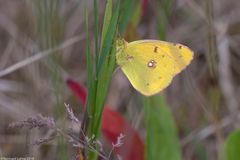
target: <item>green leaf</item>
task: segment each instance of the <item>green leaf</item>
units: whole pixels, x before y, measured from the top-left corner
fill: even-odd
[[[158,95],[157,96],[147,97],[144,98],[145,116],[144,115],[145,121],[146,130],[145,159],[148,160],[181,160],[181,153],[177,135],[177,130],[168,105],[167,104],[164,100],[164,98]]]
[[[224,145],[224,148],[226,160],[240,160],[240,129],[239,129],[235,131],[230,134],[227,138]]]

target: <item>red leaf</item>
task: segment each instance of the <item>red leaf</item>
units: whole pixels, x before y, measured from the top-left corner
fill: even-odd
[[[106,106],[104,108],[101,127],[102,132],[105,137],[109,142],[110,144],[115,143],[116,143],[117,139],[120,134],[124,134],[125,136],[123,140],[123,144],[121,147],[115,148],[115,152],[121,156],[124,160],[143,160],[144,158],[144,145],[138,134],[136,130],[134,130],[122,116],[117,112],[110,109],[110,107]],[[85,88],[73,80],[71,79],[67,79],[66,84],[67,82],[67,85],[73,92],[77,97],[82,105],[84,106],[86,99],[87,96]]]
[[[110,107],[105,106],[103,113],[102,123],[101,128],[104,135],[110,143],[116,143],[117,139],[117,138],[121,133],[125,136],[123,140],[123,144],[122,146],[115,149],[117,154],[121,155],[124,160],[143,160],[144,158],[144,145],[137,132],[137,131],[132,128],[128,123],[119,113],[114,111],[110,109]]]
[[[78,83],[71,79],[67,79],[66,82],[67,85],[77,97],[82,105],[84,106],[86,101],[86,97],[87,97],[86,91],[84,87],[78,84]]]

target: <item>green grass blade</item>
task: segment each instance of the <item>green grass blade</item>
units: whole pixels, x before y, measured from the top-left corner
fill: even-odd
[[[181,160],[181,153],[177,135],[177,130],[173,120],[172,117],[169,107],[162,97],[157,95],[157,96],[148,97],[144,99],[145,115],[146,136],[145,149],[145,159],[148,160],[153,160],[157,159],[162,160]]]
[[[95,103],[96,88],[96,84],[94,71],[93,66],[94,66],[92,56],[92,52],[90,46],[90,40],[88,23],[88,10],[87,1],[85,0],[84,9],[84,18],[85,22],[86,40],[86,48],[87,66],[87,84],[88,88],[87,105],[86,103],[87,108],[87,112],[86,121],[83,123],[87,123],[82,125],[85,125],[87,128],[88,126],[87,122],[90,120],[88,119],[93,116]],[[90,130],[92,130],[91,128]]]
[[[104,18],[102,31],[101,44],[101,48],[102,50],[102,45],[104,44],[102,44],[106,36],[106,34],[108,30],[111,20],[112,14],[112,9],[113,5],[112,4],[112,0],[107,0],[107,4],[106,5]]]
[[[90,47],[90,39],[89,35],[88,16],[88,10],[87,1],[85,0],[84,7],[84,21],[86,36],[86,49],[87,65],[87,76],[88,82],[87,87],[88,85],[88,90],[89,92],[92,85],[92,80],[94,79],[93,66],[94,66],[93,63],[92,58],[91,54],[92,55]]]
[[[97,122],[94,128],[95,133],[96,132],[99,131],[101,119],[102,117],[102,113],[104,106],[105,99],[107,95],[108,88],[110,83],[112,73],[115,67],[115,57],[116,47],[112,48],[110,57],[109,58],[107,65],[104,65],[103,70],[103,72],[107,72],[109,74],[103,74],[105,73],[100,74],[103,75],[99,77],[99,84],[97,90],[98,90],[97,95],[96,103],[98,107],[97,108],[96,116],[97,118],[96,122]]]
[[[114,43],[116,35],[116,31],[118,20],[119,11],[120,5],[120,0],[118,0],[114,9],[114,12],[111,17],[105,16],[103,27],[104,28],[102,35],[103,35],[101,45],[102,43],[102,48],[101,48],[97,65],[96,70],[96,77],[92,77],[94,78],[94,83],[92,83],[90,92],[89,93],[87,102],[88,112],[90,117],[89,118],[88,132],[87,133],[90,138],[94,135],[95,138],[98,138],[100,131],[100,127],[102,115],[103,108],[111,78],[111,76],[115,66],[115,47]],[[95,160],[97,157],[96,153],[92,152],[88,152],[88,159],[91,160]],[[106,8],[106,12],[111,13],[110,9],[113,10],[113,9],[110,4],[107,9]],[[111,4],[112,2],[109,3]]]
[[[99,47],[99,36],[98,38],[99,34],[99,20],[98,5],[98,1],[96,0],[93,1],[94,5],[94,32],[95,46],[96,62],[98,61]]]
[[[172,0],[161,0],[160,2],[159,0],[159,5],[155,5],[158,7],[156,7],[157,13],[156,12],[157,16],[157,28],[158,34],[161,40],[162,38],[162,40],[166,39],[166,36],[168,24],[168,20],[170,16],[171,10],[171,8]]]
[[[138,0],[122,0],[120,10],[119,24],[118,28],[120,33],[124,32],[127,26],[130,19],[131,18],[134,11],[134,9],[133,9],[137,4],[136,5],[137,1]]]
[[[109,55],[110,51],[110,50],[113,45],[112,40],[113,42],[114,35],[116,31],[118,20],[119,13],[120,1],[118,0],[116,6],[117,7],[113,10],[115,11],[112,16],[111,18],[110,25],[109,25],[107,33],[104,39],[102,48],[99,59],[97,66],[97,72],[96,70],[97,77],[101,70],[103,65],[105,62],[109,57],[106,57]]]

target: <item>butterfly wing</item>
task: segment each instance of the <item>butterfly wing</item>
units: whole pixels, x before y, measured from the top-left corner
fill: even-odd
[[[121,56],[117,57],[117,61],[121,67],[121,68],[135,89],[144,95],[149,96],[157,93],[169,85],[175,75],[180,72],[189,64],[193,57],[193,52],[187,47],[183,45],[179,44],[175,44],[167,42],[154,40],[144,40],[140,41],[136,41],[128,43]]]

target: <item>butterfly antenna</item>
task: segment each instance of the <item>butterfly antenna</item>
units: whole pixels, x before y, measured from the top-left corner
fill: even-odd
[[[118,29],[117,30],[117,39],[122,39],[122,37]]]

